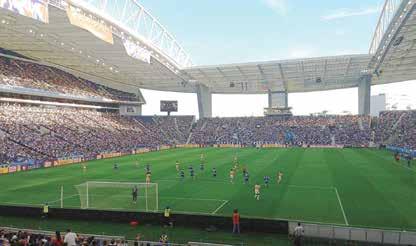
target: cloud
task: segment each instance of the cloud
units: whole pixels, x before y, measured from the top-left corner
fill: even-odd
[[[288,10],[288,5],[287,0],[262,0],[263,3],[268,7],[277,13],[281,15],[286,15],[286,14]]]
[[[325,15],[321,16],[321,20],[328,21],[339,19],[348,18],[348,17],[363,16],[370,15],[378,13],[380,13],[381,9],[379,6],[375,7],[375,6],[365,8],[361,9],[337,9],[332,11],[332,13]]]

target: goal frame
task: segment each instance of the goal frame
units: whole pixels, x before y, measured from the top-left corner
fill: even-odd
[[[158,183],[154,183],[138,182],[137,183],[133,182],[119,182],[99,181],[86,181],[86,182],[76,185],[75,186],[79,194],[80,198],[81,199],[82,199],[81,194],[78,187],[82,185],[85,185],[86,192],[85,196],[86,200],[86,205],[84,209],[89,209],[89,194],[90,184],[94,183],[99,184],[109,185],[109,189],[111,184],[118,185],[122,184],[123,185],[144,187],[145,197],[145,211],[149,213],[148,204],[148,187],[152,185],[155,189],[155,197],[156,195],[155,204],[155,210],[149,210],[152,211],[159,211],[159,200],[158,187]],[[81,206],[82,208],[82,203]]]

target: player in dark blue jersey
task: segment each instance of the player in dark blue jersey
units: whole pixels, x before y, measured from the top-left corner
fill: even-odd
[[[217,171],[215,167],[212,169],[212,175],[214,178],[217,177]]]
[[[190,177],[193,179],[195,179],[195,175],[194,170],[192,166],[189,167]]]
[[[181,181],[184,180],[185,174],[184,170],[182,169],[181,168],[180,173],[179,171]]]
[[[244,183],[247,184],[249,183],[249,174],[247,171],[244,175]]]
[[[268,175],[264,176],[264,179],[265,187],[268,187],[269,185],[270,180],[270,176],[266,176]]]
[[[151,168],[150,164],[146,164],[145,169],[146,173],[151,173]]]

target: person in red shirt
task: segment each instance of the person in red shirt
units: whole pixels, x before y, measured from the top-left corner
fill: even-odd
[[[233,233],[237,233],[240,234],[240,216],[237,209],[234,209],[233,216],[232,214],[233,224]]]

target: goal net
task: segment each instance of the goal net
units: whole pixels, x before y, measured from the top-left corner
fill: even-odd
[[[82,209],[103,209],[143,211],[158,211],[158,183],[138,183],[116,182],[108,182],[88,181],[86,182],[75,186],[78,192]],[[137,200],[134,202],[133,195],[133,190],[136,186],[137,190]]]

